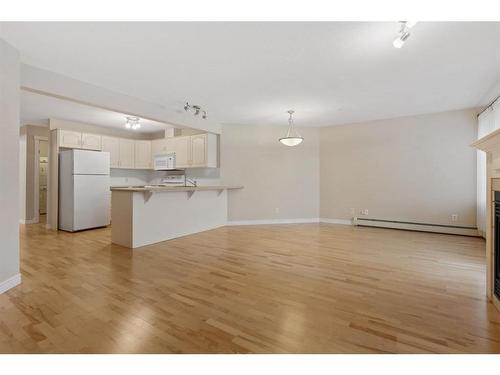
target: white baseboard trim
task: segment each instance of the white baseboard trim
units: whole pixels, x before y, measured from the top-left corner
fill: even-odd
[[[0,294],[1,294],[18,285],[21,283],[21,274],[18,274],[0,283]]]
[[[19,223],[22,224],[34,224],[39,222],[38,220],[34,219],[24,220],[26,219],[19,219]]]
[[[346,225],[353,225],[352,220],[340,219],[321,218],[320,221],[320,222],[325,223],[335,224]]]
[[[312,223],[319,223],[321,219],[317,218],[303,218],[299,219],[279,219],[257,220],[252,220],[232,221],[228,221],[227,224],[229,226],[252,225],[259,225],[282,224],[289,224]]]

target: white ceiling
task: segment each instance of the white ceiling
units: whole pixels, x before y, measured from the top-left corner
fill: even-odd
[[[399,27],[396,22],[240,23],[27,23],[3,23],[3,37],[20,50],[23,62],[106,88],[176,109],[186,100],[204,106],[211,117],[221,123],[262,124],[286,124],[288,108],[296,109],[296,125],[322,126],[466,108],[484,104],[484,94],[500,79],[500,23],[454,22],[420,22],[412,30],[412,35],[402,50],[391,46]]]
[[[125,125],[125,121],[126,114],[111,111],[56,98],[25,91],[21,91],[21,125],[31,124],[32,125],[48,125],[49,118],[61,119],[86,123],[101,126],[126,130]],[[166,128],[172,127],[171,125],[144,119],[140,119],[141,129],[137,131],[129,130],[131,132],[138,132],[145,133],[156,132]]]

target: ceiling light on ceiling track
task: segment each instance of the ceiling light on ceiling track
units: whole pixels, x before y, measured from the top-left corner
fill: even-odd
[[[293,109],[286,112],[289,113],[289,120],[288,118],[289,127],[287,133],[285,137],[279,139],[279,141],[283,144],[287,146],[294,146],[298,145],[302,142],[304,138],[297,132],[294,126],[293,117],[292,117],[294,113]]]
[[[207,113],[201,106],[197,105],[190,105],[187,101],[183,107],[186,112],[192,111],[195,117],[201,114],[202,114],[202,119],[207,119]]]
[[[417,22],[418,21],[400,21],[400,29],[398,37],[394,40],[393,45],[396,48],[401,48],[410,36],[410,28],[414,27]]]
[[[141,124],[139,122],[140,119],[137,117],[131,116],[127,116],[126,119],[125,127],[128,129],[136,130],[141,128]]]

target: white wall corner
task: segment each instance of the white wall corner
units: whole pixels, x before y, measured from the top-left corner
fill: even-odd
[[[0,283],[0,294],[1,294],[9,290],[10,289],[15,287],[21,283],[21,275],[20,273]]]
[[[37,219],[19,219],[19,223],[22,224],[35,224],[39,222]]]

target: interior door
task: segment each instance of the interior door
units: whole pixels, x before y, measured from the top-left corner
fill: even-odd
[[[39,143],[39,190],[39,214],[46,214],[47,202],[47,188],[48,166],[48,141],[44,140],[40,140]]]

